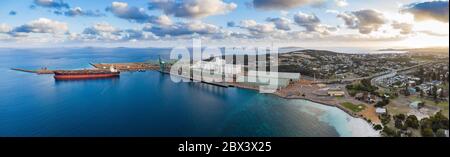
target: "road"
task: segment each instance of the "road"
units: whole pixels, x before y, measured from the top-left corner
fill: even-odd
[[[372,77],[371,82],[371,84],[380,88],[385,88],[385,86],[381,85],[380,85],[379,81],[381,81],[381,80],[396,76],[399,72],[405,71],[418,67],[430,64],[433,64],[437,62],[430,62],[428,63],[419,64],[417,65],[400,69],[390,69],[386,72],[384,72],[388,74],[377,76]]]
[[[424,63],[409,67],[407,67],[399,69],[390,69],[386,71],[375,74],[370,76],[364,77],[353,78],[345,79],[336,79],[324,81],[319,81],[315,83],[327,83],[325,84],[340,82],[352,82],[361,80],[366,79],[371,79],[371,83],[374,85],[378,86],[374,81],[381,79],[389,78],[394,76],[400,72],[412,69],[418,67],[430,64],[437,63],[435,62],[431,62],[427,63]]]

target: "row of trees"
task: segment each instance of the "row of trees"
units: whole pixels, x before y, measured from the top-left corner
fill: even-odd
[[[381,131],[387,136],[390,137],[399,137],[403,135],[401,134],[405,134],[409,137],[411,133],[407,131],[409,127],[411,129],[420,129],[421,135],[424,137],[445,137],[445,130],[449,130],[449,119],[442,114],[442,110],[431,117],[422,119],[419,121],[416,116],[412,115],[406,116],[403,114],[393,116],[394,121],[394,125],[396,129],[385,126],[391,121],[391,117],[387,115],[380,117],[384,126]],[[374,129],[381,130],[381,126],[374,126]]]
[[[429,67],[422,67],[417,70],[414,74],[416,76],[422,79],[417,83],[419,84],[423,83],[423,81],[439,80],[445,82],[449,82],[448,70],[448,65],[444,65],[435,68]],[[446,66],[447,66],[447,68],[445,67]]]
[[[375,95],[377,95],[379,94],[375,91],[378,90],[378,87],[374,86],[371,85],[371,83],[370,79],[362,79],[360,83],[347,85],[346,88],[347,89],[350,91],[357,91],[349,93],[353,96],[355,96],[356,92],[364,92],[362,91],[368,92]]]
[[[425,118],[420,121],[421,133],[423,137],[444,137],[445,135],[445,130],[448,130],[449,128],[449,119],[443,115],[441,111],[429,118]]]

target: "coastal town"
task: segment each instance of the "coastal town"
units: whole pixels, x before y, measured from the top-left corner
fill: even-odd
[[[279,68],[283,71],[293,72],[297,71],[310,77],[292,83],[278,92],[279,95],[289,98],[302,98],[336,106],[355,116],[360,117],[373,124],[375,130],[380,130],[383,136],[441,136],[448,137],[448,106],[449,102],[448,95],[449,80],[448,59],[448,50],[443,49],[441,53],[428,54],[424,53],[408,53],[354,54],[343,54],[324,51],[317,52],[310,50],[282,54],[280,58],[284,68]]]
[[[374,129],[380,131],[382,136],[407,137],[418,137],[427,136],[448,137],[449,96],[449,74],[448,49],[441,49],[441,53],[416,53],[412,50],[399,53],[357,54],[349,54],[318,50],[302,50],[278,54],[278,87],[273,94],[288,99],[303,99],[340,108],[354,117],[362,118],[372,125]],[[230,82],[226,82],[229,86],[258,90],[260,85],[265,83],[238,81],[240,77],[246,80],[255,73],[249,69],[254,69],[259,64],[248,56],[245,63],[227,60],[223,56],[209,59],[203,61],[201,66],[195,64],[191,67],[193,71],[198,70],[214,70],[214,67],[221,67],[225,64],[238,65],[239,69],[234,69],[235,78]],[[170,65],[165,65],[167,70]]]
[[[449,97],[449,72],[448,49],[442,49],[442,53],[414,53],[407,51],[399,53],[359,54],[353,54],[339,53],[330,51],[305,49],[279,54],[277,68],[276,77],[277,85],[271,94],[288,99],[302,99],[339,108],[354,117],[363,119],[372,125],[374,129],[380,131],[381,136],[408,137],[437,136],[448,137]],[[226,88],[231,87],[244,88],[254,90],[261,90],[261,86],[267,85],[267,83],[254,81],[266,76],[257,76],[256,68],[262,63],[254,58],[262,57],[243,55],[244,60],[227,60],[225,56],[218,56],[202,60],[190,62],[180,62],[178,71],[171,71],[179,60],[165,60],[160,58],[156,61],[152,61],[137,63],[90,63],[95,69],[70,71],[64,70],[51,70],[44,68],[37,70],[11,69],[20,71],[41,74],[55,74],[63,72],[71,74],[98,71],[102,74],[110,69],[125,72],[132,72],[157,71],[177,77],[182,77],[190,80]],[[205,76],[209,72],[219,72],[219,79],[213,75]],[[204,75],[196,80],[195,75]],[[187,71],[179,71],[182,69],[190,69]]]

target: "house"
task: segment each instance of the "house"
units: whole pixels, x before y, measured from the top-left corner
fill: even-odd
[[[355,95],[355,99],[362,101],[364,101],[364,93],[358,93]]]
[[[338,88],[332,88],[328,89],[328,92],[327,92],[329,96],[333,96],[340,97],[345,95],[345,92]]]
[[[419,109],[425,104],[421,101],[416,101],[409,104],[410,109],[411,108],[415,109]]]
[[[376,113],[380,115],[388,113],[386,112],[388,111],[384,108],[376,108]]]
[[[407,87],[408,93],[412,94],[416,94],[416,92],[417,92],[415,88],[411,87],[409,87],[408,88]]]
[[[408,81],[408,85],[411,87],[417,86],[416,85],[416,81],[410,80],[412,81]]]
[[[316,85],[320,88],[324,88],[328,85],[324,84],[318,84]]]
[[[355,96],[356,99],[364,102],[371,103],[375,103],[376,101],[376,97],[367,92],[363,92],[365,93],[357,93]]]

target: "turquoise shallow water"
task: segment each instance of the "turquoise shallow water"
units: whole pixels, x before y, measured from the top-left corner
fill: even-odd
[[[337,108],[322,105],[302,100],[285,100],[272,95],[262,94],[249,90],[233,88],[223,88],[197,83],[173,83],[169,76],[154,72],[145,72],[123,73],[120,78],[114,79],[89,80],[81,81],[55,81],[51,75],[38,75],[13,71],[8,68],[28,68],[35,69],[45,66],[51,69],[76,69],[89,68],[89,62],[128,62],[145,61],[158,58],[159,54],[168,57],[168,50],[160,49],[115,49],[86,48],[82,49],[46,49],[26,50],[0,49],[0,136],[143,136],[157,137],[176,136],[261,136],[265,137],[280,136],[377,136],[370,126],[362,120],[353,118]]]

